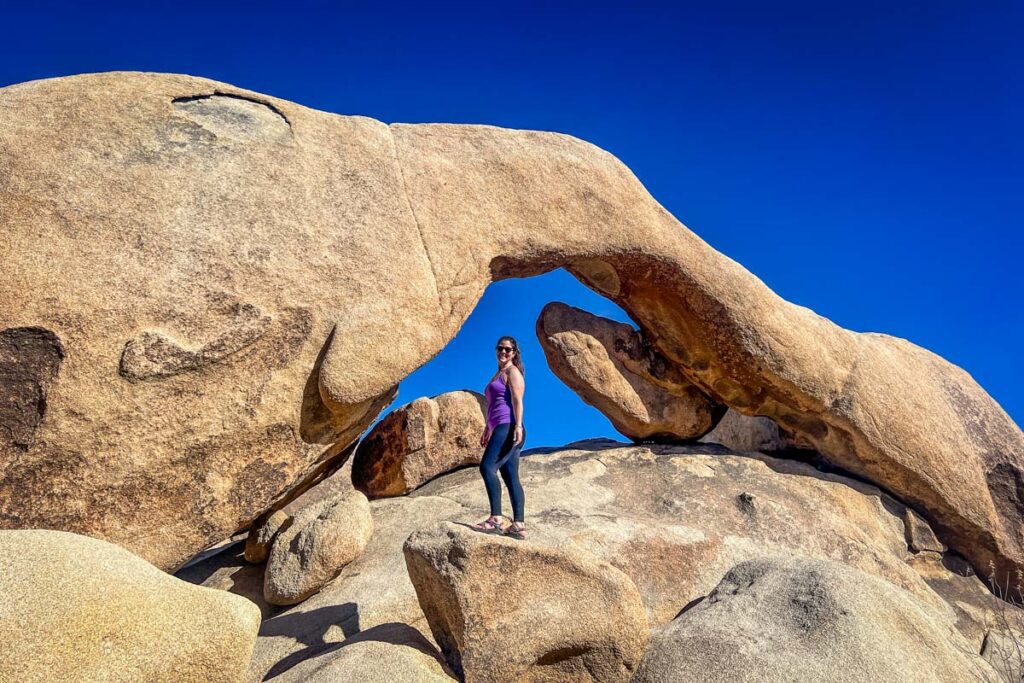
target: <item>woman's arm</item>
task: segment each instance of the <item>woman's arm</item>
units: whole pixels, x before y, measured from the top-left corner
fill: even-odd
[[[511,388],[513,408],[516,420],[515,427],[520,430],[523,425],[523,397],[525,390],[525,383],[524,378],[520,370],[513,365],[508,372],[508,380]],[[514,443],[518,443],[520,439],[518,437]]]

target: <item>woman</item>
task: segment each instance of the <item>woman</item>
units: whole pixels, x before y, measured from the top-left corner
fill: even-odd
[[[501,533],[519,539],[525,539],[526,533],[524,522],[524,493],[519,478],[519,457],[525,438],[525,429],[523,425],[523,396],[525,389],[524,370],[517,342],[513,337],[503,336],[498,341],[496,348],[498,371],[484,390],[487,401],[487,422],[479,444],[486,447],[480,466],[489,500],[490,518],[471,527],[477,530],[489,533]],[[514,513],[514,522],[503,530],[501,519],[501,488],[497,474],[499,470],[509,491]]]

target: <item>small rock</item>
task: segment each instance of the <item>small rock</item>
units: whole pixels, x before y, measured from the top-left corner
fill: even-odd
[[[357,490],[350,489],[335,496],[307,506],[297,513],[289,526],[278,534],[270,550],[264,581],[264,596],[269,603],[279,605],[297,604],[318,591],[338,574],[343,567],[362,553],[372,534],[373,523],[367,498]]]
[[[677,367],[662,356],[630,325],[598,316],[560,302],[550,302],[543,307],[536,324],[536,333],[552,371],[587,403],[605,415],[620,433],[636,441],[682,441],[696,439],[713,428],[725,410],[683,376]]]
[[[943,553],[948,549],[938,540],[930,526],[919,516],[908,507],[904,513],[904,526],[907,545],[912,552],[917,553],[928,551]]]
[[[245,543],[244,558],[251,563],[258,564],[266,562],[274,539],[290,520],[290,516],[282,510],[274,510],[261,516],[253,525]]]

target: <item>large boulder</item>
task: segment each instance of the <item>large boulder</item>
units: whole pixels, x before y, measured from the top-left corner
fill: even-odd
[[[819,681],[858,683],[865,681],[905,681],[909,683],[958,683],[971,680],[996,680],[995,673],[960,634],[951,629],[905,592],[886,582],[838,563],[797,557],[746,562],[731,569],[707,598],[653,634],[634,683],[660,683],[704,681],[709,683]]]
[[[545,304],[536,322],[536,334],[551,370],[586,402],[601,411],[621,434],[635,440],[685,441],[698,438],[713,428],[725,411],[725,407],[714,402],[683,375],[677,365],[665,359],[630,325],[598,316],[560,302]]]
[[[589,143],[556,133],[444,124],[388,125],[366,118],[336,116],[214,81],[175,75],[113,72],[31,82],[0,89],[3,231],[0,283],[0,522],[6,527],[57,527],[117,540],[163,567],[175,567],[197,551],[241,529],[356,438],[391,399],[398,383],[452,340],[490,282],[564,268],[624,309],[658,351],[711,398],[749,415],[764,415],[801,437],[834,463],[885,488],[926,513],[948,545],[1002,575],[1024,568],[1024,433],[966,372],[904,339],[845,330],[806,308],[786,302],[740,265],[712,249],[658,204],[619,159]]]
[[[422,397],[390,412],[360,441],[353,457],[352,482],[370,498],[403,495],[436,476],[462,466],[479,463],[482,455],[479,439],[486,426],[486,401],[483,395],[475,391],[462,390],[443,393],[432,398]]]
[[[270,604],[285,605],[297,604],[319,590],[337,575],[344,566],[362,554],[373,532],[373,522],[367,498],[353,487],[305,507],[290,520],[275,537],[271,546],[265,572],[264,597]]]
[[[454,671],[467,682],[522,680],[539,681],[629,681],[647,643],[648,626],[642,600],[629,577],[611,565],[581,552],[475,532],[466,526],[448,522],[412,533],[403,547],[407,568],[436,641]]]
[[[222,591],[198,587],[169,575],[124,549],[103,541],[66,532],[39,530],[0,531],[0,667],[0,680],[23,683],[76,683],[80,681],[137,681],[176,683],[234,682],[243,680],[260,624],[260,610],[246,599]]]

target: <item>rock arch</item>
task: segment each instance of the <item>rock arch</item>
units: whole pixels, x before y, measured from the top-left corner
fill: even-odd
[[[1024,435],[1000,407],[961,369],[900,338],[848,331],[805,308],[786,302],[736,262],[715,251],[658,204],[623,163],[593,145],[564,134],[445,124],[387,125],[365,117],[333,115],[205,79],[163,74],[107,73],[32,82],[0,89],[0,207],[5,241],[0,244],[0,328],[39,326],[54,331],[67,348],[61,374],[49,390],[49,410],[25,453],[0,452],[0,525],[66,528],[115,540],[168,569],[245,524],[343,450],[390,400],[400,380],[435,355],[452,339],[490,282],[563,268],[625,309],[655,346],[705,392],[743,413],[769,416],[803,436],[833,462],[894,492],[924,512],[947,543],[982,568],[992,561],[1001,572],[1024,567],[1019,481],[1024,464]],[[152,348],[219,350],[185,372],[133,383],[116,373],[127,342],[156,336],[173,341]],[[216,126],[179,105],[216,96],[221,103],[254,102],[271,113],[247,117],[243,136],[217,111]],[[220,350],[237,310],[261,311],[260,335]],[[318,429],[303,428],[303,416],[318,415]]]

